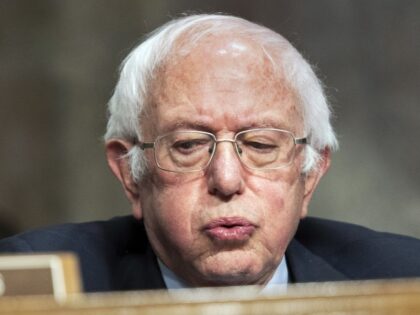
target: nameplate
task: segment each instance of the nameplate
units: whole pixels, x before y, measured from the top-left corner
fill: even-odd
[[[81,285],[79,267],[77,258],[73,254],[67,253],[59,253],[57,254],[30,254],[8,255],[0,255],[0,296],[33,295],[52,295],[57,299],[62,299],[73,293],[77,293],[81,291]]]

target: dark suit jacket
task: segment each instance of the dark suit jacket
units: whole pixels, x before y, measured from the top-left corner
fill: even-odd
[[[166,288],[155,257],[148,240],[142,222],[129,217],[120,217],[108,221],[77,224],[67,224],[25,233],[0,241],[0,252],[73,251],[79,255],[85,291],[89,292],[96,291],[133,290]],[[379,233],[359,226],[314,218],[307,218],[302,221],[294,238],[287,249],[286,256],[291,282],[312,282],[388,278],[420,277],[420,240],[387,233]]]

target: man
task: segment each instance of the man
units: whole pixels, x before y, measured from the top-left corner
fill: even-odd
[[[259,284],[266,287],[291,282],[323,281],[420,276],[420,241],[410,238],[374,232],[360,227],[317,219],[305,219],[311,197],[318,183],[330,166],[330,152],[338,146],[330,121],[330,112],[320,83],[309,65],[287,40],[269,29],[235,17],[216,15],[195,15],[172,21],[163,26],[132,51],[123,64],[119,81],[109,105],[110,115],[105,140],[109,166],[121,183],[132,206],[134,217],[82,224],[71,224],[23,234],[0,242],[0,251],[32,251],[73,250],[80,256],[85,289],[91,291]]]

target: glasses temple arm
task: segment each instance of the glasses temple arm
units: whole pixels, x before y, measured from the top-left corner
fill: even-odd
[[[140,149],[144,150],[150,148],[154,148],[154,142],[142,142],[137,139],[138,138],[134,138],[133,137],[132,142],[134,145],[138,145],[140,148]]]
[[[309,142],[308,138],[304,137],[306,138],[299,138],[295,139],[295,143],[298,144],[309,144]]]

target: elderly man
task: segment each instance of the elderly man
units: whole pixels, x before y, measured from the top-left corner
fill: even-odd
[[[0,245],[2,251],[32,251],[73,250],[80,256],[85,289],[91,291],[259,284],[265,286],[297,282],[420,276],[420,241],[411,238],[374,232],[357,226],[306,217],[311,197],[318,183],[330,166],[330,152],[338,146],[330,121],[330,113],[321,85],[310,66],[287,40],[271,30],[236,17],[217,15],[195,15],[174,20],[161,27],[131,52],[123,64],[119,81],[109,105],[110,116],[105,137],[108,162],[131,203],[134,216],[102,222],[65,225],[27,233],[2,241]]]

